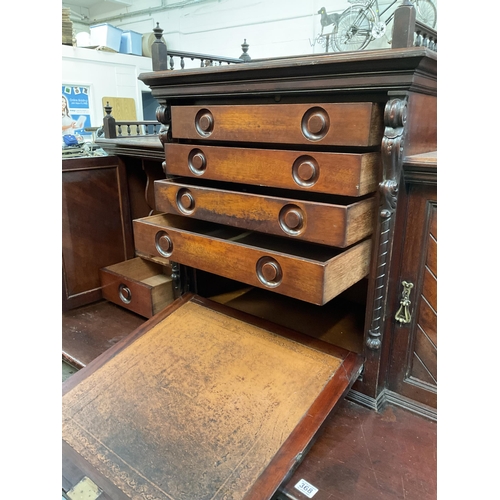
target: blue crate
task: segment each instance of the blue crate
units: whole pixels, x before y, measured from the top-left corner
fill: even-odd
[[[142,55],[142,34],[130,30],[126,30],[121,33],[120,53]]]
[[[109,48],[117,52],[120,52],[121,37],[123,30],[115,27],[107,23],[104,23],[96,25],[90,26],[90,40],[91,46],[104,46]]]

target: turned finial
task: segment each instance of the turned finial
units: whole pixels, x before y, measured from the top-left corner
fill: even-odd
[[[247,62],[251,60],[251,58],[249,54],[247,53],[249,46],[250,45],[246,43],[246,39],[244,39],[244,43],[241,45],[243,52],[239,58],[240,59],[244,62]]]
[[[153,43],[160,42],[161,44],[161,39],[163,31],[163,29],[159,27],[159,22],[157,22],[157,24],[153,31],[156,38],[155,42]]]
[[[159,71],[168,69],[168,59],[167,48],[166,44],[162,41],[162,37],[163,29],[161,29],[157,21],[157,26],[153,30],[156,39],[151,46],[152,62],[153,71]]]
[[[111,105],[110,107],[109,101],[107,101],[106,106],[105,105],[104,109],[106,113],[106,115],[111,115],[112,107]]]

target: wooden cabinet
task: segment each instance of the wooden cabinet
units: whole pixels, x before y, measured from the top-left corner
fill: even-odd
[[[436,248],[436,199],[429,182],[428,153],[436,150],[436,54],[423,47],[336,55],[321,55],[179,71],[159,71],[139,76],[161,103],[156,115],[164,125],[159,137],[164,156],[164,177],[154,183],[155,214],[133,220],[136,255],[158,264],[172,264],[172,278],[181,297],[76,377],[66,392],[66,473],[75,465],[118,491],[116,498],[133,498],[145,477],[158,477],[170,496],[191,483],[180,469],[168,477],[168,467],[154,468],[161,459],[150,461],[146,446],[168,445],[173,434],[190,456],[194,451],[184,446],[204,429],[177,429],[168,437],[154,432],[139,443],[144,429],[161,429],[177,421],[178,414],[157,414],[154,401],[165,401],[157,409],[177,408],[185,403],[169,396],[195,397],[184,406],[204,409],[197,425],[218,420],[211,412],[220,403],[236,406],[221,418],[233,417],[248,380],[263,375],[263,384],[251,400],[267,400],[267,389],[275,387],[274,348],[262,352],[262,332],[255,336],[253,326],[259,325],[272,334],[263,339],[279,346],[278,354],[287,343],[280,336],[294,338],[287,374],[302,366],[300,353],[307,357],[305,375],[321,368],[302,348],[311,346],[342,353],[342,363],[353,360],[341,380],[332,380],[327,394],[317,388],[309,395],[307,388],[285,376],[280,391],[281,402],[298,394],[322,401],[312,412],[303,406],[304,413],[285,432],[285,447],[275,446],[263,462],[261,480],[238,481],[236,498],[269,500],[308,450],[323,419],[344,396],[377,410],[390,401],[435,419],[435,332]],[[223,399],[207,406],[195,398],[212,374],[231,375],[220,394]],[[128,451],[116,465],[87,450],[80,426],[98,431],[95,449]],[[121,382],[119,393],[103,393],[102,408],[84,395],[93,382],[106,384],[108,372]],[[216,465],[230,457],[219,440],[242,436],[215,426],[216,443],[210,442],[207,451],[220,450]],[[100,426],[123,414],[123,442]],[[206,477],[215,482],[213,492],[225,491],[225,484],[211,468]],[[167,357],[188,339],[192,343],[172,361]],[[146,378],[145,400],[133,385]],[[413,284],[409,297],[401,296],[403,282]],[[120,399],[120,411],[108,404],[111,397]],[[192,312],[193,302],[210,310]],[[134,361],[133,370],[126,374],[127,360]],[[248,369],[241,362],[245,357],[253,361]],[[220,279],[227,281],[227,291],[219,288]],[[222,335],[226,339],[221,351],[217,338]],[[196,328],[195,335],[187,329],[191,322]],[[246,412],[236,425],[245,425]],[[396,322],[399,313],[408,323]],[[71,415],[80,404],[83,412]],[[195,459],[189,467],[198,472]],[[156,356],[166,346],[165,356]],[[225,356],[235,351],[234,360]]]
[[[406,355],[408,346],[395,346],[394,318],[399,306],[401,254],[405,231],[416,231],[411,248],[418,253],[423,245],[414,242],[423,237],[421,219],[407,219],[408,192],[403,167],[412,158],[436,150],[436,55],[423,47],[349,54],[347,59],[331,55],[303,57],[276,62],[255,61],[248,65],[181,72],[154,72],[140,76],[161,104],[157,115],[166,127],[160,137],[165,153],[165,180],[155,181],[156,210],[166,214],[134,221],[137,254],[149,259],[168,258],[181,267],[195,270],[195,277],[184,281],[184,290],[197,291],[202,271],[269,292],[265,300],[272,305],[280,294],[290,299],[288,309],[297,309],[294,299],[330,308],[340,296],[343,311],[355,311],[361,303],[365,307],[361,348],[365,368],[348,395],[355,401],[377,410],[398,396],[398,403],[412,410],[421,403],[404,395],[396,380],[406,368],[395,367]],[[268,313],[274,306],[261,303],[262,313],[248,301],[238,300],[256,313],[280,323],[286,315]],[[308,324],[310,336],[319,336],[313,315],[296,323]],[[343,332],[357,346],[358,328]],[[413,344],[422,355],[431,351],[419,340]],[[210,287],[202,287],[208,295]]]
[[[99,268],[134,257],[134,249],[126,173],[124,163],[116,156],[90,158],[64,159],[62,163],[62,247],[63,275],[63,310],[67,310],[99,300],[102,296]]]

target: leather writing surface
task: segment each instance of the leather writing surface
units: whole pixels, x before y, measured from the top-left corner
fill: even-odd
[[[183,500],[206,499],[242,499],[265,469],[342,364],[341,359],[189,301],[167,317],[66,393],[63,398],[63,439],[90,464],[131,498]]]

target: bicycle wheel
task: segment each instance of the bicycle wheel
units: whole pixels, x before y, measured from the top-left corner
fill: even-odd
[[[434,4],[431,0],[414,0],[414,4],[416,11],[416,19],[431,28],[435,28],[437,23],[437,10]]]
[[[362,50],[367,46],[372,39],[371,33],[373,25],[374,19],[370,13],[363,4],[355,4],[344,11],[341,15],[332,37],[332,49],[340,52]]]

